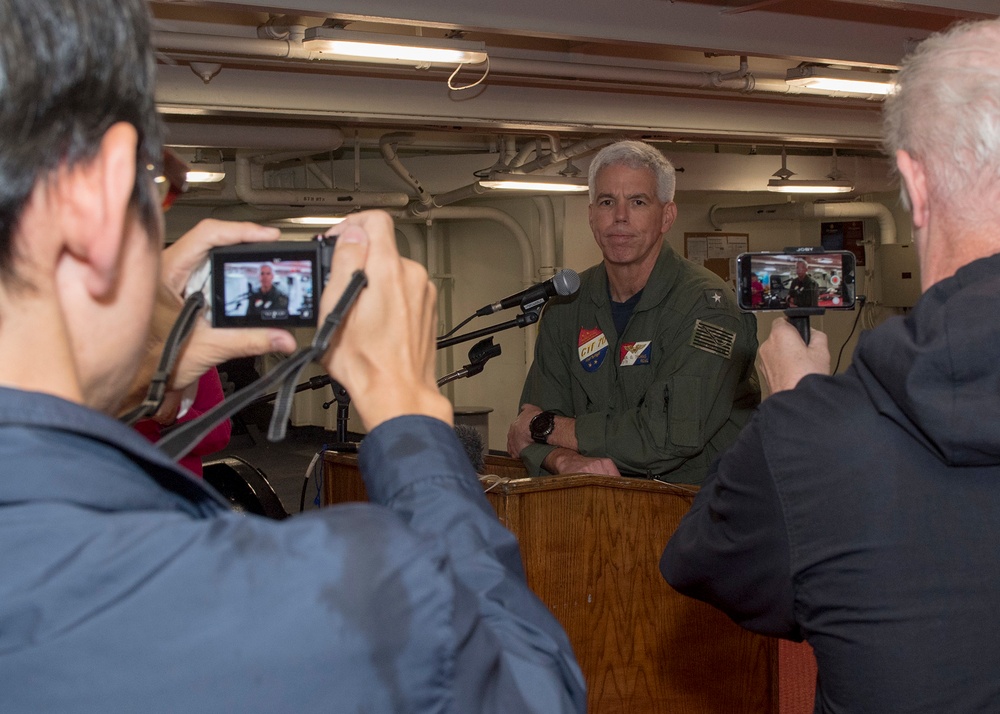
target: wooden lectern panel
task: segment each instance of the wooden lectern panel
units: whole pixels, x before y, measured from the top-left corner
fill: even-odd
[[[715,608],[677,594],[660,576],[658,564],[664,546],[693,500],[696,488],[643,480],[584,475],[526,478],[519,460],[488,456],[488,476],[483,478],[486,494],[502,522],[518,537],[529,585],[550,608],[566,630],[587,681],[589,710],[593,714],[638,714],[658,712],[681,714],[714,714],[771,713],[777,711],[777,641],[744,631]],[[326,454],[323,497],[328,504],[366,498],[354,455]]]

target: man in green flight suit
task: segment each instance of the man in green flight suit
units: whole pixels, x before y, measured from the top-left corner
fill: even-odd
[[[521,410],[508,432],[508,452],[522,458],[530,474],[583,473],[638,476],[673,482],[701,483],[713,457],[732,442],[761,397],[754,366],[757,346],[755,317],[737,310],[734,291],[714,273],[678,256],[663,239],[676,217],[674,168],[659,151],[644,142],[622,141],[604,148],[591,162],[589,223],[605,260],[582,274],[580,291],[572,300],[551,302],[543,315],[534,359],[521,396]]]

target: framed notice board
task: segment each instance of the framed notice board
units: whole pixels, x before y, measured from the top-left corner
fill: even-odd
[[[735,288],[736,278],[736,257],[741,253],[749,251],[749,233],[723,233],[719,232],[691,233],[685,232],[684,237],[685,241],[684,254],[687,259],[703,265],[717,274]]]

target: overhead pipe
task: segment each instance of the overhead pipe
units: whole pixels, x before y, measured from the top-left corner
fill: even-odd
[[[563,150],[554,150],[549,154],[537,158],[533,161],[518,167],[518,173],[531,173],[556,163],[569,160],[580,155],[615,142],[617,137],[599,136],[583,140],[572,145]]]
[[[241,151],[236,154],[235,188],[237,196],[243,202],[257,206],[263,205],[274,206],[311,206],[327,211],[335,207],[346,212],[358,208],[381,208],[404,207],[410,202],[410,195],[400,192],[376,192],[305,189],[285,189],[257,188],[253,186],[255,174],[263,186],[263,171],[261,166],[251,163],[251,155]]]
[[[538,271],[538,280],[542,281],[550,278],[556,274],[555,263],[555,221],[552,200],[547,196],[542,196],[532,199],[538,213],[539,225],[540,264]]]
[[[388,211],[395,220],[402,222],[430,222],[438,220],[484,220],[496,222],[508,230],[517,243],[520,251],[522,268],[521,273],[522,286],[526,288],[535,283],[534,251],[530,240],[523,228],[513,217],[501,210],[488,207],[470,207],[451,206],[440,208],[433,208],[418,217],[407,211]],[[533,358],[536,330],[525,329],[525,365],[530,364]]]
[[[382,155],[388,166],[412,188],[417,192],[419,203],[423,206],[431,206],[433,201],[432,197],[423,187],[420,182],[402,163],[395,148],[400,144],[410,144],[415,139],[414,134],[406,132],[396,132],[382,136],[379,141],[379,147]]]
[[[873,218],[878,222],[880,244],[895,244],[897,239],[895,222],[889,209],[881,203],[865,202],[797,203],[787,203],[734,207],[724,207],[714,204],[710,210],[709,218],[714,227],[720,230],[724,224],[776,220],[796,220],[849,218],[856,219]]]

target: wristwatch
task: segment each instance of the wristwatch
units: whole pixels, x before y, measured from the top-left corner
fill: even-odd
[[[542,411],[533,417],[529,423],[529,431],[532,438],[536,443],[546,444],[548,436],[554,431],[556,413],[552,411]]]

